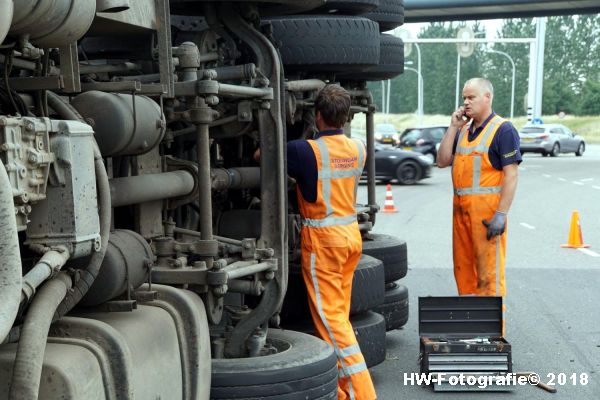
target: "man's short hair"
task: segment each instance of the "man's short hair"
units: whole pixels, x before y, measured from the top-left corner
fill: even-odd
[[[477,77],[478,78],[473,78],[466,81],[465,86],[472,84],[477,85],[480,89],[480,94],[482,95],[489,91],[493,98],[494,90],[492,83],[489,80],[485,78]]]
[[[334,84],[330,84],[320,90],[315,101],[315,111],[320,112],[325,123],[329,126],[337,128],[342,128],[347,121],[349,116],[351,101],[350,95],[345,89],[338,85]]]

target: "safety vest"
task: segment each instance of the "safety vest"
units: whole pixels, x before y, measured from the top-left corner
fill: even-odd
[[[365,163],[365,152],[363,144],[356,139],[350,139],[341,133],[308,141],[312,148],[316,158],[318,174],[317,187],[317,197],[314,203],[307,202],[297,188],[299,206],[303,225],[312,228],[321,228],[348,225],[356,222],[356,216],[355,203],[358,184]]]
[[[474,141],[469,142],[468,137],[468,125],[464,126],[460,133],[452,165],[452,176],[454,188],[454,192],[455,196],[482,195],[495,194],[499,195],[502,189],[503,179],[503,172],[494,168],[489,158],[489,150],[498,128],[506,121],[495,114],[488,122]]]

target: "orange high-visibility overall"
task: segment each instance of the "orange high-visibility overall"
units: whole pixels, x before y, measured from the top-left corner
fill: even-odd
[[[339,399],[376,400],[375,390],[369,373],[349,320],[349,314],[353,274],[358,264],[362,250],[362,241],[357,222],[355,207],[356,192],[360,175],[364,166],[365,152],[362,143],[349,139],[341,133],[308,141],[315,155],[318,169],[317,196],[316,202],[310,203],[304,199],[298,188],[297,192],[303,227],[301,232],[302,254],[302,271],[307,290],[312,318],[319,336],[332,345],[338,359],[339,378],[338,395]]]
[[[454,272],[459,295],[471,295],[505,296],[505,272],[506,228],[502,235],[486,240],[487,228],[483,225],[482,220],[490,221],[498,207],[504,178],[503,172],[494,168],[489,159],[488,150],[497,131],[505,120],[497,116],[493,116],[474,141],[468,142],[468,125],[464,126],[460,133],[452,166],[452,175],[454,188],[453,209],[453,250]]]

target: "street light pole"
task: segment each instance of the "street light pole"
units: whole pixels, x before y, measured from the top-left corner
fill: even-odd
[[[513,119],[514,115],[514,105],[515,85],[515,81],[516,71],[515,64],[511,56],[508,54],[504,52],[491,49],[488,49],[487,52],[500,54],[508,58],[512,66],[512,76],[511,95],[511,99],[510,118]]]
[[[418,99],[417,103],[418,103],[417,107],[418,125],[418,126],[422,126],[422,119],[423,115],[422,111],[423,97],[423,89],[422,91],[423,86],[422,84],[423,80],[422,75],[420,71],[414,68],[408,67],[405,66],[404,69],[410,71],[417,73],[418,83]]]
[[[458,109],[459,97],[460,76],[461,57],[460,54],[457,55],[456,80],[456,89],[455,94],[456,92],[455,101],[455,109]]]
[[[418,122],[421,126],[424,111],[423,96],[424,87],[424,83],[421,71],[421,54],[420,47],[418,43],[414,43],[415,47],[417,51],[417,59],[418,63],[417,67],[418,79],[418,93],[421,93],[418,96]]]

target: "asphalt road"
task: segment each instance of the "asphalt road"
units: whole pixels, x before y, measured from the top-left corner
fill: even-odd
[[[431,178],[413,186],[392,185],[393,197],[398,214],[379,214],[374,232],[396,235],[408,242],[409,272],[403,283],[409,287],[410,319],[403,329],[387,333],[387,360],[371,370],[380,399],[600,399],[600,145],[590,145],[583,157],[564,155],[554,158],[526,154],[520,168],[518,191],[509,214],[507,257],[506,338],[513,346],[513,371],[536,371],[544,381],[563,372],[569,378],[563,386],[555,379],[557,393],[551,394],[532,386],[518,386],[510,393],[460,393],[434,392],[428,387],[404,384],[404,373],[418,372],[419,342],[417,322],[417,300],[419,296],[456,295],[451,258],[451,211],[452,189],[449,169],[435,169]],[[586,250],[566,249],[559,246],[567,241],[573,210],[579,211],[584,242],[592,246]],[[377,202],[383,206],[386,187],[381,183],[377,188]],[[366,203],[366,186],[360,185],[359,202]],[[581,384],[582,374],[587,374],[587,384]],[[577,384],[572,384],[573,373]]]

